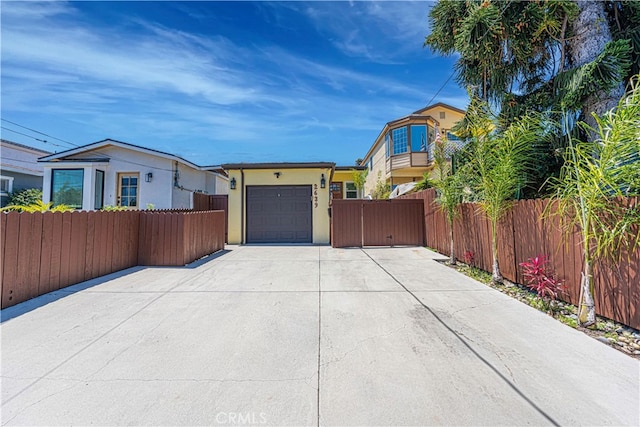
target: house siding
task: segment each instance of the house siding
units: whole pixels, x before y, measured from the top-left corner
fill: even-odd
[[[22,190],[32,188],[43,189],[43,166],[37,162],[38,158],[51,153],[44,151],[3,140],[1,141],[0,170],[0,176],[8,178],[13,178],[12,188],[12,192],[16,192]],[[9,194],[1,194],[0,201],[0,206],[4,207],[8,200]]]
[[[117,205],[118,173],[139,173],[138,200],[138,208],[143,209],[151,205],[156,209],[188,209],[193,207],[192,195],[195,190],[211,194],[216,194],[216,187],[215,182],[207,178],[214,173],[196,169],[186,164],[162,157],[116,146],[107,146],[67,157],[75,162],[53,161],[45,164],[45,169],[43,193],[43,200],[48,203],[51,199],[51,169],[84,169],[83,210],[89,210],[94,208],[95,186],[95,170],[101,170],[105,172],[104,194],[104,205]],[[174,186],[175,164],[178,163],[179,178],[177,183],[181,188]],[[146,182],[145,177],[148,172],[154,174],[150,182]],[[93,162],[97,158],[109,158],[108,162]],[[88,162],[80,162],[84,158]]]

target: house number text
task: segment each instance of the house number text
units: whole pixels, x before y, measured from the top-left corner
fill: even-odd
[[[318,208],[318,185],[314,183],[313,200],[314,204],[314,208]]]

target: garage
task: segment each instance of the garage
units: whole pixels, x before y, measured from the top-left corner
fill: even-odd
[[[283,185],[271,186],[246,186],[246,222],[247,226],[246,243],[312,243],[313,237],[312,204],[312,187],[308,185]]]

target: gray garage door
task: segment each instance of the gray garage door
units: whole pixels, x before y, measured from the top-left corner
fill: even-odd
[[[312,243],[312,191],[311,186],[247,186],[247,243]]]

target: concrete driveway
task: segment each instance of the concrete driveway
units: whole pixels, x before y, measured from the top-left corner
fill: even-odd
[[[639,425],[640,363],[433,260],[442,256],[421,248],[334,249],[327,247],[238,246],[187,268],[136,268],[71,287],[2,311],[2,425],[434,425]]]

